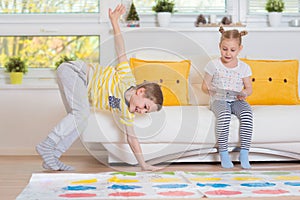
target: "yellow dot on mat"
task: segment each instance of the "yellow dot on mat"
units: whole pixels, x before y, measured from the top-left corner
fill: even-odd
[[[159,183],[164,182],[176,182],[181,180],[177,178],[154,178],[156,179],[151,179],[151,182],[161,182]]]
[[[274,179],[276,180],[300,180],[300,176],[279,176]]]
[[[221,179],[222,178],[212,177],[204,177],[200,178],[202,177],[199,177],[195,178],[190,178],[191,181],[220,181]]]
[[[86,184],[93,183],[97,182],[97,179],[86,179],[88,180],[84,180],[74,181],[70,183],[72,184]]]
[[[113,178],[108,179],[108,182],[123,183],[127,183],[140,182],[138,180],[132,179],[120,179],[115,176],[111,177]]]
[[[253,181],[262,180],[262,178],[254,177],[236,177],[231,180],[242,181]]]

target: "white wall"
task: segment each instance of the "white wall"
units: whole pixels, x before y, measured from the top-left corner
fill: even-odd
[[[0,119],[0,155],[30,155],[35,154],[35,145],[37,144],[45,138],[49,132],[60,119],[64,117],[65,111],[60,96],[59,92],[55,87],[46,89],[33,88],[27,89],[22,88],[10,89],[8,88],[0,90],[0,108],[1,112]],[[80,141],[77,141],[72,149],[71,154],[84,154],[84,148],[81,147]]]
[[[65,111],[61,101],[57,87],[52,79],[50,86],[48,84],[33,87],[30,82],[19,86],[11,86],[2,81],[0,87],[0,155],[12,155],[17,154],[26,155],[35,154],[34,148],[36,144],[46,137],[48,133],[59,120],[65,115]],[[143,48],[158,48],[176,53],[185,56],[191,54],[195,56],[215,56],[219,55],[218,45],[219,37],[218,28],[201,28],[166,30],[156,28],[152,29],[124,29],[127,49],[131,55]],[[241,57],[271,59],[300,59],[300,42],[299,38],[300,32],[300,28],[268,28],[260,29],[251,28],[248,35],[243,38],[244,49],[241,53]],[[101,64],[111,63],[114,58],[111,54],[114,50],[109,28],[102,36],[101,39],[102,43],[101,47]],[[67,153],[72,155],[87,154],[85,149],[78,140]]]

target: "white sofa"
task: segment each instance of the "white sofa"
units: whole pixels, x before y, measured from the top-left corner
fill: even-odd
[[[209,97],[201,91],[201,87],[204,63],[208,61],[206,58],[202,58],[198,57],[187,57],[193,61],[189,79],[189,96],[191,106],[167,106],[163,107],[162,111],[141,116],[136,116],[136,124],[135,129],[143,150],[145,159],[150,163],[155,164],[165,162],[194,162],[219,161],[216,143],[215,130],[215,118],[212,112],[208,108],[208,103]],[[250,154],[250,161],[275,161],[300,159],[300,105],[270,105],[265,106],[253,106],[254,129]],[[100,111],[102,112],[92,113],[89,122],[89,126],[82,136],[82,141],[87,144],[101,143],[108,152],[109,163],[119,163],[138,164],[131,151],[124,135],[117,126],[113,117],[109,111]],[[232,159],[236,161],[238,157],[239,137],[239,121],[233,114],[230,129],[229,143]],[[90,152],[97,158],[97,152],[90,149]]]

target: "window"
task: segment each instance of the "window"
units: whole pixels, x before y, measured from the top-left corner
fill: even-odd
[[[227,0],[201,0],[203,1],[195,0],[175,0],[175,9],[177,13],[209,13],[226,13],[227,9],[226,4]],[[155,0],[134,0],[134,3],[139,13],[152,13],[152,6],[155,5]]]
[[[54,14],[61,13],[98,13],[99,11],[99,1],[95,0],[58,0],[54,1],[48,0],[13,0],[15,1],[7,0],[4,0],[0,1],[0,13],[3,14],[21,14],[54,13]]]
[[[0,0],[0,21],[2,30],[0,33],[0,67],[3,67],[8,57],[15,56],[19,56],[27,60],[27,63],[30,68],[52,68],[57,60],[62,56],[74,57],[92,62],[99,62],[100,58],[100,36],[99,32],[95,27],[99,27],[100,11],[100,0],[13,0]]]
[[[264,27],[268,26],[267,12],[265,9],[265,7],[267,0],[251,0],[247,1],[238,1],[239,3],[238,10],[239,8],[239,20],[244,23],[248,24],[247,25],[259,27]],[[295,18],[296,17],[294,16],[299,17],[300,13],[300,0],[284,0],[285,4],[285,9],[283,12],[283,16],[281,26],[288,26],[288,21]]]
[[[195,21],[200,14],[203,14],[209,21],[211,13],[216,16],[216,21],[219,22],[221,21],[223,17],[230,17],[234,23],[239,22],[240,13],[239,11],[240,1],[236,0],[178,0],[174,0],[175,4],[175,12],[172,18],[172,25],[180,27],[194,27]],[[133,0],[134,3],[144,25],[148,23],[151,26],[155,26],[155,14],[152,10],[152,6],[155,5],[155,0]],[[122,0],[123,3],[129,7],[131,0]]]
[[[248,13],[251,15],[264,14],[268,12],[265,9],[265,7],[267,0],[249,0],[248,3]],[[283,13],[288,15],[299,14],[300,12],[300,0],[285,0],[285,8],[283,12]]]

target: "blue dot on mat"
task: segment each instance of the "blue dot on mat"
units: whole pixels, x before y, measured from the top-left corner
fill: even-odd
[[[207,185],[212,187],[215,188],[224,188],[230,186],[229,184],[215,183],[213,184],[207,184]]]
[[[97,188],[93,186],[85,186],[79,185],[77,186],[68,186],[63,188],[64,190],[79,191],[90,190],[94,190]]]
[[[139,188],[141,188],[141,186],[129,185],[121,185],[115,184],[109,187],[108,188],[108,189],[112,189],[117,190],[115,189],[127,190],[131,190]]]
[[[300,182],[285,182],[284,184],[286,185],[293,186],[300,186]]]
[[[197,186],[201,187],[210,186],[208,187],[219,188],[224,188],[230,186],[229,184],[216,183],[208,184],[197,183]]]
[[[186,184],[164,184],[162,185],[156,185],[152,186],[155,187],[163,189],[179,188],[183,188],[189,186]]]
[[[271,187],[277,185],[275,183],[263,182],[257,182],[255,183],[245,183],[241,184],[241,186],[252,187]]]

